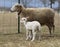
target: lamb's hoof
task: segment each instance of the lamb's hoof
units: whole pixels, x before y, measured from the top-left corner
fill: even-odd
[[[38,39],[41,41],[41,38]]]
[[[28,38],[25,39],[28,40]]]
[[[34,40],[31,40],[32,43]]]

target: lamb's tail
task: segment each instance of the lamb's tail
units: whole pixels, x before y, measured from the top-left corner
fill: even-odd
[[[39,25],[38,28],[39,32],[41,29],[41,25]]]

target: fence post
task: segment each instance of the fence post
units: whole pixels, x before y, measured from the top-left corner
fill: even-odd
[[[18,14],[18,33],[20,33],[20,16]],[[18,0],[19,5],[20,4],[20,0]]]
[[[19,5],[20,4],[20,0],[18,0]]]

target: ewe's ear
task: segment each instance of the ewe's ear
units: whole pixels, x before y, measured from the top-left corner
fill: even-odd
[[[18,6],[21,8],[22,8],[22,5]]]
[[[22,8],[22,6],[20,5],[15,6],[18,8]]]
[[[19,11],[18,16],[20,14],[23,8],[22,5],[16,5],[16,9],[18,13]]]

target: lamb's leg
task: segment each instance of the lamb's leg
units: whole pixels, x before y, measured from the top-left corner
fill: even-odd
[[[41,40],[41,30],[40,29],[38,34],[39,36],[39,40]]]
[[[32,29],[33,37],[31,41],[34,41],[36,34],[37,33],[33,30]]]
[[[29,38],[32,39],[32,31],[30,31],[29,34]]]
[[[39,31],[38,29],[39,40],[41,40],[41,27],[39,25],[38,27]]]
[[[26,31],[26,40],[30,39],[29,38],[29,33],[27,29]]]

